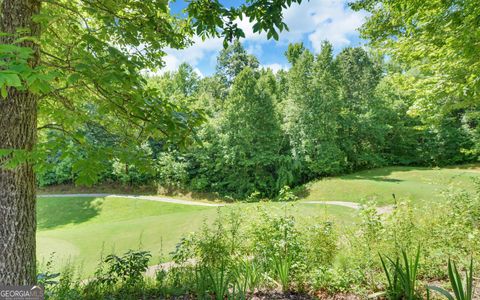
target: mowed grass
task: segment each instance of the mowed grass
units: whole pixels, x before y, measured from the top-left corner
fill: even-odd
[[[296,203],[286,203],[232,204],[222,208],[175,204],[126,198],[38,198],[38,260],[45,263],[54,252],[53,267],[57,271],[68,264],[80,267],[84,277],[90,276],[97,266],[101,258],[110,253],[122,254],[129,249],[142,249],[151,251],[153,257],[150,264],[155,264],[172,259],[170,255],[181,238],[191,232],[199,230],[205,222],[210,223],[217,217],[218,211],[226,215],[229,210],[236,210],[241,213],[242,223],[247,225],[260,216],[258,212],[263,209],[281,214],[293,214],[300,223],[322,220],[333,220],[341,228],[354,225],[358,219],[358,212],[350,208],[338,206],[301,203],[307,200],[363,202],[370,199],[375,199],[379,205],[391,204],[394,200],[392,196],[393,192],[399,200],[409,199],[417,203],[430,204],[443,199],[442,192],[449,186],[459,189],[474,190],[473,178],[480,178],[480,164],[446,168],[389,167],[359,172],[349,175],[315,181],[305,186],[303,190],[304,196]]]
[[[442,192],[449,188],[470,190],[474,190],[474,179],[480,179],[480,163],[446,168],[392,167],[373,169],[338,177],[327,178],[311,182],[303,187],[302,191],[303,195],[302,200],[340,201],[363,202],[370,200],[374,200],[380,205],[395,203],[392,194],[395,194],[396,200],[410,200],[419,204],[430,204],[443,199]]]
[[[247,224],[259,216],[258,212],[262,209],[295,215],[301,221],[324,219],[333,220],[341,226],[352,224],[356,218],[356,211],[348,208],[322,205],[268,203],[254,204],[241,204],[229,205],[223,208],[174,204],[136,199],[116,198],[39,198],[37,214],[38,222],[37,245],[38,259],[40,263],[46,264],[53,252],[53,270],[59,270],[68,265],[78,267],[84,277],[91,276],[103,256],[112,253],[121,254],[130,249],[142,249],[151,251],[153,257],[150,264],[156,264],[170,259],[170,254],[175,248],[181,237],[191,232],[199,230],[205,222],[210,223],[217,217],[218,211],[226,214],[230,210],[236,210],[241,213],[243,221]]]

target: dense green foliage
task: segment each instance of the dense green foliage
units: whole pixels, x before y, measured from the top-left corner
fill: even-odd
[[[137,1],[47,1],[38,20],[48,29],[40,38],[44,65],[31,71],[26,63],[31,53],[19,46],[1,47],[0,52],[6,71],[0,79],[1,95],[13,88],[43,95],[39,107],[40,139],[38,157],[48,163],[38,172],[39,185],[112,181],[133,185],[156,182],[168,192],[183,189],[254,201],[269,198],[284,202],[298,199],[290,189],[316,178],[384,166],[436,166],[478,161],[480,153],[479,7],[475,0],[440,0],[424,1],[354,0],[352,8],[367,10],[368,17],[360,32],[369,39],[371,48],[345,48],[336,55],[327,41],[316,54],[299,44],[290,45],[285,53],[291,68],[274,73],[260,67],[258,59],[245,51],[236,37],[245,37],[235,22],[245,16],[254,22],[253,31],[266,31],[268,37],[278,38],[277,30],[284,30],[281,9],[302,0],[269,1],[253,0],[236,8],[224,8],[219,1],[199,0],[189,2],[184,20],[171,16],[167,1],[151,1],[139,6]],[[469,182],[464,191],[448,190],[442,202],[431,191],[446,185],[443,177],[414,182],[393,177],[389,170],[359,172],[333,182],[319,181],[300,191],[305,197],[361,201],[360,209],[343,212],[355,226],[341,224],[324,210],[322,216],[311,207],[292,213],[290,204],[276,203],[247,210],[251,203],[219,209],[218,218],[213,222],[214,208],[186,208],[148,203],[118,203],[76,199],[69,204],[83,213],[50,214],[39,222],[39,238],[47,243],[69,237],[93,253],[88,241],[113,238],[133,226],[144,230],[155,253],[140,250],[106,256],[91,281],[74,280],[73,271],[63,271],[60,281],[48,269],[39,276],[51,299],[126,299],[179,297],[245,299],[262,289],[315,293],[353,293],[364,298],[375,291],[389,299],[426,299],[433,290],[450,299],[472,299],[480,258],[480,189]],[[215,74],[201,79],[190,66],[184,64],[176,71],[150,77],[140,71],[162,66],[163,47],[184,48],[194,33],[203,37],[225,37],[225,48],[219,55]],[[165,241],[153,224],[169,228],[169,246],[175,237],[200,223],[201,214],[209,219],[201,229],[182,238],[168,260],[175,260],[148,279],[143,276],[152,257],[157,259]],[[325,188],[356,179],[364,190],[375,186],[379,202],[396,204],[379,208],[376,203],[361,199],[356,185],[348,192]],[[416,187],[415,195],[430,202],[416,203],[394,196],[386,201],[385,190],[393,192],[390,184],[395,183],[400,192]],[[132,245],[132,235],[118,241],[121,249]],[[456,264],[469,267],[464,283]],[[451,282],[453,292],[430,284]],[[122,209],[100,210],[106,206],[122,205]],[[365,186],[366,177],[378,183]],[[297,217],[311,213],[315,219]],[[97,237],[90,237],[92,229],[96,229]],[[64,249],[76,247],[66,243]]]
[[[467,112],[478,108],[480,92],[478,53],[478,40],[480,32],[480,9],[476,0],[467,0],[463,1],[449,0],[416,1],[406,0],[391,1],[377,0],[356,0],[351,4],[354,9],[364,9],[372,14],[360,30],[363,36],[369,39],[373,46],[391,55],[401,65],[405,72],[401,76],[404,82],[403,87],[415,93],[416,108],[420,113],[428,111],[429,115],[423,115],[433,119],[442,116],[442,110],[463,109]]]
[[[465,143],[465,135],[476,144],[467,148],[474,155],[478,155],[479,136],[480,68],[478,55],[479,51],[480,19],[479,20],[480,9],[477,0],[456,1],[452,0],[411,1],[407,0],[390,1],[378,0],[357,0],[350,4],[355,9],[363,9],[371,14],[360,31],[364,38],[369,39],[372,46],[377,50],[389,56],[395,63],[395,67],[390,73],[395,86],[403,92],[411,95],[409,114],[422,119],[431,135],[436,136],[434,144],[448,145],[443,154],[449,157],[458,157],[452,149]]]
[[[361,29],[363,36],[371,40],[372,48],[347,48],[334,55],[331,44],[325,41],[319,54],[313,54],[301,44],[291,44],[285,54],[292,67],[274,75],[260,68],[258,59],[247,52],[236,38],[245,35],[235,22],[246,16],[255,23],[254,32],[266,31],[269,37],[278,38],[277,31],[287,28],[281,19],[282,8],[298,1],[251,1],[237,8],[226,8],[216,1],[205,5],[204,1],[192,1],[186,9],[186,19],[173,17],[164,1],[137,6],[131,3],[105,3],[104,10],[87,1],[81,5],[47,2],[37,20],[48,28],[41,37],[44,65],[37,70],[26,70],[22,64],[28,57],[27,50],[14,46],[1,51],[5,57],[17,55],[17,62],[2,85],[28,89],[43,94],[39,110],[38,181],[41,186],[62,183],[91,184],[100,181],[115,181],[134,185],[158,183],[168,191],[179,189],[218,193],[224,196],[255,199],[276,196],[282,187],[298,185],[315,178],[386,165],[406,165],[425,166],[454,164],[477,160],[480,152],[477,44],[478,26],[476,1],[430,1],[428,5],[408,0],[399,2],[360,0],[351,3],[353,8],[367,10],[371,15]],[[216,74],[201,79],[190,66],[182,64],[177,71],[149,78],[140,71],[162,66],[163,47],[184,48],[194,33],[203,37],[220,36],[231,42],[218,56]],[[22,87],[17,77],[30,83]],[[115,39],[115,47],[107,40]]]
[[[265,32],[268,38],[279,39],[278,33],[289,28],[282,20],[283,10],[303,0],[268,1],[262,0],[249,1],[239,6],[225,6],[218,1],[190,0],[181,16],[171,12],[169,0],[141,1],[78,0],[72,1],[50,0],[37,2],[42,4],[39,14],[35,13],[32,21],[42,27],[41,34],[35,36],[25,28],[14,28],[17,32],[0,34],[11,37],[11,43],[0,45],[0,57],[2,64],[0,75],[0,93],[2,98],[8,97],[8,90],[33,93],[38,99],[38,106],[31,113],[38,122],[38,142],[35,148],[24,153],[23,149],[0,149],[0,155],[10,157],[8,166],[14,166],[27,160],[35,162],[39,174],[39,183],[43,185],[67,181],[74,181],[81,184],[91,184],[107,178],[126,179],[114,172],[112,164],[122,165],[125,173],[134,177],[129,182],[147,181],[155,170],[152,166],[151,143],[169,143],[184,146],[193,142],[193,132],[203,119],[202,114],[160,90],[158,86],[149,84],[144,75],[145,71],[154,71],[164,67],[165,48],[181,49],[190,45],[194,36],[223,38],[225,45],[246,35],[237,25],[244,17],[253,23],[255,33]],[[14,20],[17,16],[10,16],[11,11],[5,11],[5,20],[16,26],[26,26]],[[191,94],[196,88],[180,81],[181,93]],[[34,57],[41,58],[39,65],[33,68],[28,62]],[[32,48],[20,46],[23,41],[31,41]],[[35,5],[20,4],[26,11]],[[182,80],[182,70],[176,79]],[[35,51],[41,44],[41,51]]]
[[[177,71],[146,79],[149,87],[158,89],[163,97],[174,99],[175,104],[204,115],[205,121],[194,136],[197,143],[185,148],[172,145],[167,139],[151,137],[127,156],[113,157],[96,152],[98,157],[88,167],[104,170],[96,179],[134,184],[157,182],[168,191],[179,189],[218,193],[225,196],[255,199],[275,197],[282,187],[297,185],[318,177],[332,175],[386,165],[406,165],[425,166],[461,163],[477,159],[478,141],[471,126],[467,126],[464,111],[452,110],[444,113],[433,122],[423,116],[410,113],[416,106],[416,95],[398,86],[398,76],[394,71],[398,66],[360,48],[346,48],[335,57],[330,43],[325,42],[319,54],[315,55],[300,44],[290,45],[286,55],[293,64],[289,71],[280,71],[276,74],[259,68],[258,59],[248,54],[237,40],[219,54],[216,74],[201,79],[190,66],[183,64]],[[49,158],[54,168],[39,174],[40,185],[75,181],[79,177],[75,161],[64,155],[71,150],[78,157],[89,157],[71,141],[63,150]],[[113,147],[120,137],[104,131],[101,124],[92,123],[79,131],[94,149]],[[55,133],[49,135],[55,141]]]

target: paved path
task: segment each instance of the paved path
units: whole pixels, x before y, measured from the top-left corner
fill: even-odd
[[[79,197],[97,197],[126,198],[162,202],[180,204],[186,205],[205,206],[218,207],[225,206],[225,204],[211,203],[184,200],[157,196],[128,195],[114,194],[91,193],[93,194],[53,194],[37,195],[37,197],[42,198],[48,197],[49,198],[56,198]]]
[[[156,265],[148,266],[147,270],[145,271],[145,275],[149,277],[155,277],[157,273],[158,272],[162,270],[167,271],[174,267],[178,266],[178,264],[173,261],[169,261],[171,262],[167,262]],[[196,259],[189,259],[183,264],[187,266],[195,265],[197,261]]]
[[[51,194],[37,195],[37,197],[41,198],[45,197],[54,198],[81,197],[101,197],[124,198],[134,199],[163,202],[178,204],[200,206],[221,207],[227,205],[222,203],[208,203],[196,201],[183,200],[179,199],[165,197],[155,196],[131,195],[112,194],[104,193],[92,193],[88,194]],[[357,210],[361,208],[361,204],[353,202],[343,201],[304,201],[298,203],[314,204],[333,205],[342,206],[350,208]],[[390,213],[393,209],[393,205],[387,205],[389,206],[378,207],[377,210],[380,214]]]
[[[299,202],[302,203],[313,204],[334,205],[342,206],[351,208],[357,210],[361,209],[361,204],[359,203],[344,201],[307,201],[303,202]],[[380,214],[385,214],[389,213],[393,211],[394,207],[393,205],[386,205],[388,206],[377,207],[377,212]]]

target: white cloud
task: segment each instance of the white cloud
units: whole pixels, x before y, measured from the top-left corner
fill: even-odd
[[[284,21],[289,26],[289,31],[284,31],[280,33],[280,42],[286,44],[290,43],[301,42],[307,37],[315,51],[319,50],[322,41],[327,40],[331,42],[335,48],[339,48],[349,45],[351,36],[356,35],[356,31],[363,23],[366,16],[366,12],[356,12],[350,9],[344,0],[312,0],[308,1],[303,1],[301,5],[295,4],[283,11]],[[247,18],[243,18],[243,20],[238,20],[239,27],[245,31],[245,40],[249,42],[249,48],[256,49],[264,43],[268,41],[265,32],[259,33],[253,33],[253,24],[249,22]],[[255,53],[255,51],[250,52]]]
[[[247,47],[246,48],[247,53],[251,54],[257,57],[260,57],[263,53],[263,49],[261,44],[257,43],[249,43]]]
[[[255,33],[253,31],[253,23],[251,23],[247,17],[243,17],[242,20],[237,20],[237,26],[243,30],[245,34],[245,40],[251,41],[266,42],[267,40],[267,36],[266,32],[258,33],[259,32]]]
[[[223,47],[223,40],[219,38],[208,39],[204,41],[199,37],[194,37],[192,45],[186,48],[181,50],[173,49],[166,49],[165,51],[167,55],[164,59],[165,63],[165,67],[160,72],[172,71],[177,69],[180,64],[185,62],[191,65],[195,68],[202,59],[208,55],[217,54],[219,50]],[[200,70],[197,68],[198,72]]]
[[[284,21],[288,26],[291,31],[283,31],[280,35],[280,43],[285,44],[308,40],[315,52],[319,52],[322,41],[327,40],[331,42],[336,49],[350,45],[352,36],[356,36],[356,31],[363,23],[366,16],[365,12],[353,12],[346,4],[346,0],[311,0],[309,1],[303,1],[301,5],[294,4],[289,8],[284,11]],[[165,60],[166,65],[160,72],[176,70],[181,63],[186,62],[198,69],[198,63],[207,61],[212,69],[216,62],[216,57],[218,53],[222,48],[222,39],[218,38],[210,39],[203,41],[198,36],[193,39],[194,45],[182,50],[167,49]],[[247,42],[247,51],[252,54],[259,56],[265,54],[264,45],[267,42],[266,33],[253,33],[252,25],[246,17],[241,20],[237,20],[238,26],[244,30],[245,36],[244,42]],[[278,64],[272,64],[276,69],[281,65]]]
[[[200,78],[206,77],[204,75],[199,68],[194,68],[194,73],[195,71]]]
[[[160,71],[164,72],[169,71],[173,71],[177,69],[181,63],[179,59],[174,55],[170,54],[167,54],[164,58],[165,67]]]
[[[272,63],[274,64],[269,64],[261,65],[260,67],[264,69],[271,69],[273,73],[277,73],[279,71],[283,69],[284,70],[285,70],[289,68],[285,65],[283,65],[276,63]]]
[[[300,5],[293,5],[284,12],[285,23],[289,26],[290,31],[281,34],[281,39],[287,43],[296,42],[300,42],[306,34],[314,50],[318,52],[322,41],[327,40],[331,42],[335,48],[347,46],[351,43],[350,38],[363,23],[366,16],[365,12],[356,12],[351,10],[346,4],[345,0],[316,0],[314,1],[304,2]]]
[[[176,70],[180,64],[184,62],[188,63],[194,67],[197,67],[198,63],[206,57],[210,57],[209,65],[214,66],[216,62],[216,57],[218,53],[223,47],[223,39],[219,38],[212,38],[204,41],[199,37],[195,36],[193,39],[193,44],[187,48],[182,50],[172,49],[166,49],[165,51],[167,55],[164,59],[165,63],[165,67],[159,73]],[[246,37],[243,41],[252,41],[247,49],[248,52],[257,56],[261,55],[263,50],[260,44],[254,43],[260,41],[267,41],[266,35],[265,33],[259,34],[253,33],[252,27],[247,18],[243,18],[243,20],[238,20],[238,26],[244,30]]]

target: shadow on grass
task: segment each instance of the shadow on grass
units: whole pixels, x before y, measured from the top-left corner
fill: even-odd
[[[307,198],[310,194],[310,191],[308,187],[304,184],[293,188],[292,191],[294,194],[296,196],[301,199],[303,198]]]
[[[37,225],[38,229],[49,229],[69,224],[77,224],[85,222],[91,219],[99,214],[104,200],[103,198],[85,198],[39,198],[37,204]]]
[[[167,187],[158,185],[157,190],[157,194],[162,195],[168,196],[172,197],[179,196],[183,198],[190,198],[193,200],[205,200],[213,202],[222,202],[231,203],[235,201],[235,199],[227,197],[222,196],[218,193],[214,192],[203,192],[173,187]]]
[[[344,179],[362,180],[368,180],[384,182],[389,182],[393,183],[400,182],[404,181],[404,180],[393,178],[388,178],[376,176],[347,176],[349,177]]]
[[[341,179],[352,180],[368,180],[384,182],[390,182],[395,183],[405,181],[401,179],[388,177],[392,175],[395,172],[402,172],[417,171],[432,170],[433,168],[424,167],[406,166],[393,166],[391,167],[385,167],[358,171],[353,173],[344,175],[340,177]]]
[[[38,192],[41,194],[54,194],[77,193],[100,193],[123,194],[155,194],[157,189],[156,185],[143,185],[135,186],[126,184],[111,182],[104,182],[91,186],[79,186],[72,184],[63,184],[41,187],[38,188]]]
[[[480,163],[469,163],[471,164],[457,165],[444,167],[447,169],[458,169],[467,170],[480,171]]]

